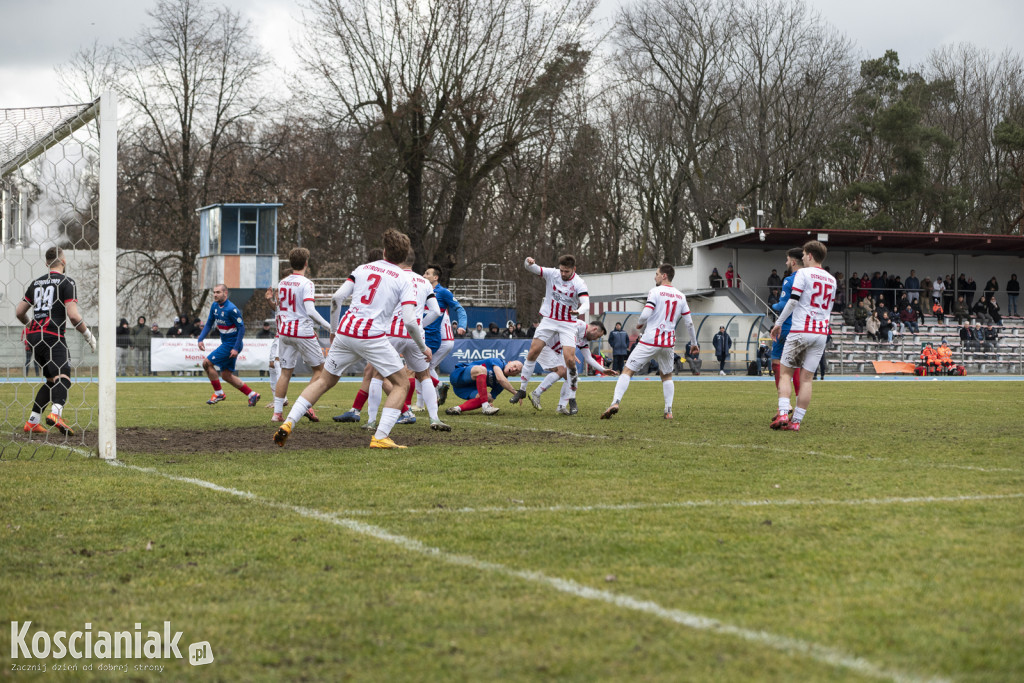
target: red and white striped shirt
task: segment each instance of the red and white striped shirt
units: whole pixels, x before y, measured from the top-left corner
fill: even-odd
[[[836,279],[829,273],[820,267],[806,267],[797,271],[792,287],[791,297],[797,300],[792,315],[792,322],[790,333],[831,334],[830,318],[837,286]]]
[[[405,270],[405,275],[410,281],[413,288],[414,304],[416,308],[416,321],[421,327],[426,305],[430,298],[436,298],[433,292],[433,287],[421,276],[410,270]],[[402,307],[403,302],[396,307],[392,316],[387,336],[399,338],[411,338],[405,326]]]
[[[568,322],[575,322],[578,318],[577,311],[580,305],[580,297],[588,294],[585,282],[579,275],[574,273],[573,277],[568,281],[563,281],[559,268],[541,268],[540,276],[545,282],[546,291],[540,310],[541,315],[557,321]]]
[[[416,299],[412,283],[401,267],[384,260],[379,260],[358,267],[348,278],[353,284],[353,292],[351,298],[351,306],[338,323],[337,333],[346,336],[366,339],[383,337],[387,331],[390,324],[392,314],[396,308],[405,303],[416,304]]]
[[[302,338],[312,338],[316,337],[313,322],[305,312],[305,301],[314,301],[314,286],[311,280],[303,276],[292,274],[280,281],[278,285],[278,311],[276,315],[277,334],[280,336]]]
[[[677,288],[667,285],[661,285],[653,288],[649,291],[645,308],[652,309],[639,343],[660,347],[675,347],[675,329],[679,320],[690,313],[685,296]]]
[[[451,320],[447,309],[443,309],[443,315],[441,327],[441,335],[442,341],[454,341],[454,332],[451,324]]]

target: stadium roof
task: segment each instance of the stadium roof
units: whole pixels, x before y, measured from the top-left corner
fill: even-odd
[[[815,230],[784,228],[755,228],[713,238],[696,243],[693,247],[745,249],[778,250],[800,245],[809,240],[814,239],[824,242],[830,250],[871,252],[869,253],[908,252],[931,254],[980,254],[1007,255],[1024,257],[1024,237],[1011,235],[903,232],[859,230]]]

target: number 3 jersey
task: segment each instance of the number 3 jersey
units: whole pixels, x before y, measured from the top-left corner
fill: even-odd
[[[65,305],[69,302],[77,302],[76,286],[74,280],[59,272],[52,271],[30,283],[23,299],[33,307],[33,318],[27,329],[27,334],[42,333],[60,337],[64,336],[67,319]]]
[[[365,339],[383,337],[390,327],[392,315],[398,307],[406,303],[417,305],[417,298],[415,288],[407,273],[398,266],[383,259],[357,267],[348,279],[354,283],[350,307],[339,321],[337,333],[346,336]]]
[[[792,287],[791,298],[797,301],[792,316],[791,333],[831,334],[829,322],[837,286],[835,278],[822,268],[806,267],[796,271]]]

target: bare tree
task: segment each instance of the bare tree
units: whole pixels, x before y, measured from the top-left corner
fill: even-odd
[[[420,261],[437,257],[452,270],[460,265],[458,254],[473,201],[486,179],[508,160],[516,147],[544,130],[544,123],[567,86],[582,76],[589,53],[582,46],[594,0],[562,0],[541,6],[527,0],[384,0],[311,0],[303,60],[313,80],[306,92],[327,119],[352,121],[368,134],[381,130],[392,143],[396,167],[404,177],[407,195],[406,228]]]
[[[132,39],[116,47],[94,48],[80,53],[65,71],[65,81],[80,75],[82,88],[110,87],[116,91],[127,112],[122,121],[119,149],[120,163],[119,242],[136,275],[119,282],[121,290],[135,289],[140,281],[153,278],[161,282],[180,315],[193,316],[206,297],[196,292],[196,260],[200,249],[197,207],[234,197],[224,194],[250,185],[254,169],[237,164],[240,156],[247,156],[255,122],[268,110],[267,101],[257,84],[269,61],[257,46],[250,25],[228,8],[211,8],[201,0],[161,0],[149,14],[151,23]]]

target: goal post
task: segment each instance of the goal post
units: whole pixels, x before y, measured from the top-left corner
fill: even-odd
[[[82,104],[0,109],[0,374],[0,458],[33,457],[37,454],[65,449],[116,459],[116,264],[117,102],[114,93],[105,93],[95,101]],[[71,382],[62,416],[68,430],[57,426],[29,429],[27,422],[40,387],[44,387],[41,402],[50,395],[15,309],[33,281],[47,272],[45,252],[54,245],[64,250],[68,276],[76,281],[79,312],[98,340],[95,354],[69,323],[65,335]],[[42,334],[49,350],[56,338]]]

